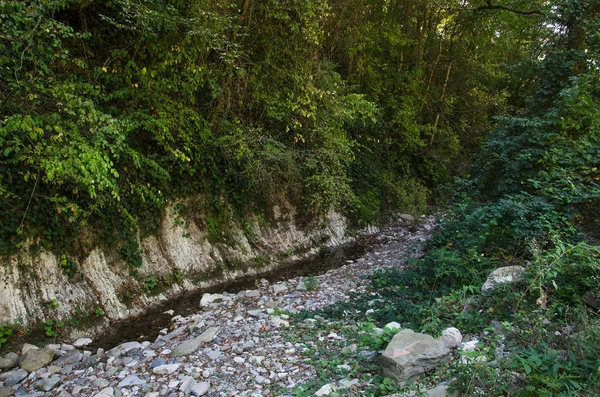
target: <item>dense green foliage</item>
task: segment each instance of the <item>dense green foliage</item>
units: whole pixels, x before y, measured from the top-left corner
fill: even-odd
[[[478,146],[494,115],[510,106],[523,106],[515,99],[527,91],[535,80],[528,62],[539,54],[549,31],[538,13],[525,16],[510,12],[458,10],[452,1],[439,2],[371,0],[364,2],[325,0],[216,1],[198,0],[106,1],[1,1],[0,7],[0,253],[15,253],[28,239],[63,255],[83,255],[100,242],[114,246],[131,266],[139,265],[138,232],[151,232],[166,201],[195,196],[196,208],[209,213],[205,226],[208,230],[253,210],[259,211],[270,201],[285,197],[313,216],[337,207],[359,222],[369,222],[391,209],[422,210],[429,191],[465,167],[468,152]],[[525,10],[536,4],[513,1],[511,6]],[[518,77],[510,68],[521,68]]]
[[[442,370],[441,379],[455,378],[453,386],[464,395],[569,396],[596,396],[600,394],[600,223],[597,212],[600,208],[600,46],[597,33],[600,29],[600,5],[593,1],[560,1],[546,17],[554,32],[542,57],[537,58],[536,76],[529,96],[522,102],[509,101],[515,108],[496,118],[498,124],[476,155],[468,174],[440,190],[451,203],[432,238],[427,244],[424,255],[405,271],[378,272],[372,279],[370,293],[356,296],[350,301],[319,310],[320,315],[339,320],[363,321],[365,310],[370,310],[369,319],[381,326],[391,321],[399,321],[406,327],[435,334],[450,325],[481,340],[477,351],[463,355],[466,365],[455,359]],[[491,293],[481,293],[481,287],[491,270],[508,265],[519,265],[526,269],[525,279],[521,283],[497,286]],[[530,65],[519,65],[524,74]]]

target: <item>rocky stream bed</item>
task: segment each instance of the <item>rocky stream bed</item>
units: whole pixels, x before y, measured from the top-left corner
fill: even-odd
[[[234,293],[204,294],[194,313],[181,315],[170,310],[170,326],[161,330],[155,340],[128,341],[111,348],[88,348],[95,342],[87,338],[42,346],[23,345],[20,351],[7,354],[0,361],[0,397],[139,396],[262,396],[299,394],[302,385],[323,383],[313,395],[327,395],[334,391],[343,395],[364,395],[376,373],[356,379],[346,375],[356,363],[351,353],[378,356],[378,351],[357,351],[356,341],[346,340],[344,334],[331,331],[328,320],[319,316],[303,319],[293,316],[304,310],[315,310],[350,298],[351,293],[367,292],[369,281],[364,277],[378,270],[404,266],[407,258],[416,256],[433,227],[433,218],[423,217],[418,224],[403,222],[389,225],[377,233],[371,250],[356,260],[349,260],[343,266],[312,277],[298,277],[272,283],[265,279],[257,280],[254,288]],[[333,364],[339,376],[335,379],[321,380],[314,364],[315,351],[323,348],[335,353],[340,352],[340,361]]]

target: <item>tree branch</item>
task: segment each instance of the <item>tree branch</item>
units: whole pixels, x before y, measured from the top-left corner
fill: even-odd
[[[537,9],[521,10],[513,8],[508,6],[496,4],[492,4],[492,0],[486,0],[486,4],[478,7],[470,8],[465,7],[461,8],[449,7],[445,7],[438,3],[437,1],[433,0],[433,3],[441,9],[452,12],[463,11],[472,11],[474,12],[490,10],[502,10],[522,15],[533,15],[531,14],[543,15],[542,11]]]

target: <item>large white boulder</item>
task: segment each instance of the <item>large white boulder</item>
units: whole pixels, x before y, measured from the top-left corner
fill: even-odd
[[[383,372],[387,376],[402,384],[429,370],[433,369],[448,357],[449,350],[442,341],[425,334],[419,334],[409,329],[405,329],[396,334],[387,347],[383,354],[382,359]]]

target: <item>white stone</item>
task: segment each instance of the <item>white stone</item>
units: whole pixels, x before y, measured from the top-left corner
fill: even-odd
[[[328,396],[332,394],[333,392],[333,387],[331,384],[327,384],[323,386],[316,392],[315,391],[315,396]]]
[[[439,339],[444,343],[446,347],[450,349],[455,348],[461,343],[462,339],[462,335],[458,329],[454,327],[449,327],[442,331],[442,334]]]
[[[134,375],[129,375],[120,381],[117,387],[119,388],[131,386],[140,385],[146,384],[146,381],[139,378],[138,376]]]
[[[23,354],[27,352],[29,350],[35,350],[40,348],[36,346],[31,344],[25,343],[24,343],[21,349],[21,354]]]
[[[202,297],[200,303],[200,307],[205,307],[211,304],[212,303],[217,303],[221,302],[225,299],[224,298],[223,294],[216,294],[205,293]]]
[[[153,372],[156,374],[164,375],[169,374],[171,374],[179,369],[180,365],[181,364],[164,364],[153,368]]]
[[[90,338],[80,338],[73,342],[73,347],[78,348],[78,349],[86,346],[92,343],[94,341]]]
[[[487,293],[493,290],[497,285],[507,283],[515,283],[521,281],[523,278],[523,274],[526,269],[521,266],[505,266],[507,267],[502,267],[495,270],[490,274],[481,289],[482,293]]]
[[[200,382],[193,386],[190,391],[191,391],[191,395],[196,396],[201,396],[205,394],[209,391],[211,385],[207,382]]]
[[[387,328],[391,330],[400,329],[402,329],[402,327],[400,323],[396,322],[391,322],[387,324],[386,324],[384,328],[384,329]]]

